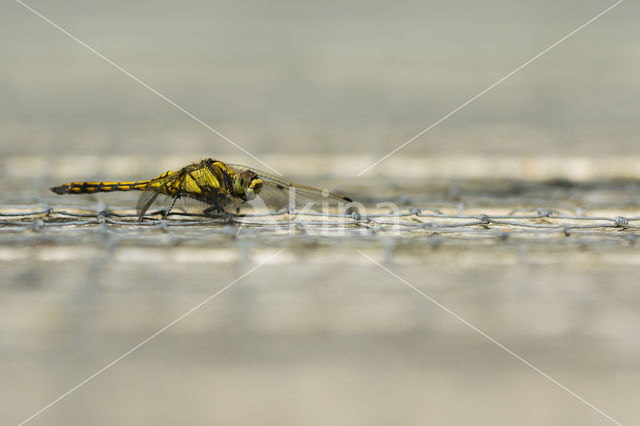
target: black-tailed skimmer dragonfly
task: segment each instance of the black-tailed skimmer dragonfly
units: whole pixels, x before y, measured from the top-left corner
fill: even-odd
[[[240,165],[228,164],[209,158],[192,164],[175,171],[169,171],[153,179],[138,181],[112,182],[73,182],[50,188],[56,194],[83,194],[101,192],[143,190],[137,204],[138,221],[142,219],[149,208],[159,195],[164,195],[172,198],[171,206],[165,212],[165,218],[177,199],[184,197],[197,200],[205,204],[203,213],[208,216],[216,216],[231,213],[239,213],[242,206],[248,204],[273,210],[288,208],[295,209],[319,210],[329,208],[338,208],[345,212],[352,200],[347,197],[311,187],[292,183],[278,177]]]

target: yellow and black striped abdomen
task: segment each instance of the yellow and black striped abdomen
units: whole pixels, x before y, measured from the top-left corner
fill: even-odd
[[[50,188],[54,193],[61,194],[82,194],[100,192],[122,191],[141,190],[145,190],[148,186],[151,180],[143,180],[145,181],[123,182],[73,182]]]

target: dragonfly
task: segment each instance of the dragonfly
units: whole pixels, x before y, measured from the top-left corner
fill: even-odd
[[[136,208],[138,220],[142,221],[146,212],[159,196],[172,197],[171,205],[164,213],[164,219],[173,207],[176,201],[181,198],[193,199],[205,204],[204,216],[223,216],[230,213],[238,213],[245,204],[261,205],[269,209],[295,209],[302,205],[304,209],[318,209],[318,207],[341,207],[346,211],[348,206],[353,200],[348,197],[312,187],[293,183],[271,174],[240,165],[225,163],[209,157],[174,171],[168,171],[153,179],[135,181],[101,182],[72,182],[50,188],[55,194],[90,194],[100,192],[125,191],[143,191],[138,200]]]

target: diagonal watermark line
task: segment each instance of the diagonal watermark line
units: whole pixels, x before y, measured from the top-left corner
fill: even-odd
[[[565,386],[543,371],[522,357],[505,346],[495,339],[440,303],[436,300],[396,274],[360,250],[355,250],[361,255],[391,275],[449,314],[482,336],[544,377],[600,414],[615,424],[621,426],[622,424],[570,389]]]
[[[203,121],[190,112],[167,97],[154,88],[107,57],[54,22],[21,0],[16,0],[16,2],[76,42],[89,50],[97,56],[111,65],[144,87],[170,104],[215,134],[222,138],[278,175],[282,177],[282,174],[266,163],[258,158],[242,147],[234,142],[226,136]]]
[[[17,425],[22,426],[72,393],[135,351],[198,309],[231,287],[235,284],[261,267],[268,263],[281,253],[281,249],[264,261],[249,270],[198,304],[181,315],[177,318],[148,337],[109,363],[102,368],[79,383],[42,408]]]
[[[509,73],[450,112],[390,152],[375,162],[358,173],[357,176],[360,176],[383,161],[438,125],[485,94],[518,72],[536,60],[592,23],[622,3],[625,0],[619,0],[601,12],[559,40],[519,66]]]

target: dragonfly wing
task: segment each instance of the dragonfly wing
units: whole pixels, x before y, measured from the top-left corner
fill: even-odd
[[[136,211],[138,216],[138,220],[141,221],[144,215],[149,208],[160,194],[161,193],[154,188],[150,188],[145,190],[140,196],[137,203],[136,207]]]
[[[257,197],[264,203],[267,208],[277,210],[290,208],[298,210],[323,210],[334,207],[343,207],[352,201],[351,199],[328,191],[293,183],[274,175],[244,166],[235,165],[227,165],[236,173],[246,170],[253,170],[260,178],[263,182],[263,186]]]
[[[136,207],[139,222],[141,221],[144,215],[152,204],[155,202],[159,195],[166,195],[173,196],[180,195],[171,191],[172,185],[180,176],[179,172],[161,176],[152,180],[139,198]]]

